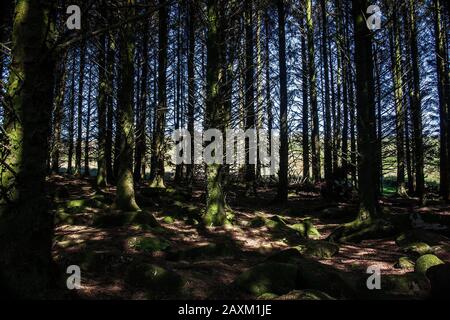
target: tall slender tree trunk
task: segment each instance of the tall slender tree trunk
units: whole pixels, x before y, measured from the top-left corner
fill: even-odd
[[[82,137],[83,115],[83,105],[84,99],[83,95],[84,85],[84,79],[86,48],[86,44],[87,43],[83,42],[80,48],[79,61],[79,74],[78,99],[77,122],[77,130],[76,151],[75,168],[74,175],[81,175],[82,149]]]
[[[245,28],[245,91],[244,89],[245,97],[245,130],[255,130],[255,115],[254,92],[254,55],[253,16],[253,1],[249,0],[244,2],[245,4],[244,14]],[[250,159],[252,151],[251,149],[250,138],[245,143],[246,156],[245,159],[246,162],[245,177],[247,192],[256,192],[255,187],[255,163]]]
[[[188,59],[187,63],[188,81],[188,113],[187,117],[188,123],[188,130],[190,134],[191,138],[191,163],[187,165],[187,178],[190,184],[194,179],[194,162],[193,158],[194,152],[194,138],[195,104],[195,60],[194,62],[195,54],[195,36],[196,24],[195,5],[195,1],[188,1],[188,13],[187,17],[188,39]]]
[[[76,54],[75,50],[72,50],[72,64],[71,71],[72,75],[71,76],[71,89],[69,105],[70,105],[69,113],[68,126],[68,140],[69,138],[68,145],[68,161],[67,174],[73,174],[73,162],[74,140],[74,134],[75,126],[74,128],[75,112],[75,76]]]
[[[417,32],[415,6],[415,0],[409,0],[409,6],[407,6],[409,11],[409,19],[408,24],[409,28],[408,33],[411,56],[412,76],[411,105],[411,115],[413,127],[413,137],[415,152],[415,164],[416,186],[416,194],[422,203],[424,199],[424,166],[423,143],[423,135],[422,112],[421,99],[419,65],[419,57],[417,39]]]
[[[301,39],[302,71],[302,145],[303,167],[303,178],[309,181],[310,177],[310,163],[309,132],[309,119],[308,88],[308,60],[305,36],[302,35]],[[301,32],[304,32],[304,16],[299,18]]]
[[[113,138],[114,110],[114,99],[113,95],[114,81],[115,48],[114,39],[110,33],[108,36],[107,43],[106,72],[106,92],[107,96],[106,103],[106,123],[105,146],[106,178],[107,176],[106,183],[110,183],[114,181],[116,177],[114,173],[113,164],[114,163],[113,156]]]
[[[449,160],[450,154],[449,141],[449,129],[448,124],[449,114],[448,96],[450,95],[449,88],[450,86],[448,72],[448,56],[446,52],[445,32],[446,28],[442,23],[442,16],[443,8],[440,0],[434,0],[435,18],[435,31],[436,53],[438,85],[440,120],[440,194],[446,201],[450,200],[450,165]]]
[[[396,140],[397,162],[397,193],[402,196],[406,196],[405,175],[405,164],[404,135],[405,130],[404,115],[403,92],[403,86],[401,70],[401,62],[402,60],[400,47],[401,48],[398,24],[398,20],[395,3],[393,6],[393,17],[392,19],[393,27],[391,39],[391,57],[393,73],[394,99],[396,114]]]
[[[278,196],[278,200],[285,202],[288,198],[288,117],[287,84],[286,52],[285,18],[285,11],[284,0],[278,0],[277,3],[278,14],[279,40],[279,57],[280,79],[280,164],[279,175]]]
[[[56,95],[54,103],[53,135],[53,142],[51,154],[51,160],[52,162],[51,169],[53,173],[59,173],[60,163],[60,154],[62,146],[61,139],[62,127],[63,111],[63,107],[66,87],[67,73],[66,62],[67,64],[67,50],[62,57],[58,67],[56,78]]]
[[[143,60],[141,79],[139,114],[139,120],[137,125],[136,138],[135,160],[134,175],[134,180],[139,183],[142,178],[143,174],[142,170],[143,164],[143,159],[145,155],[146,145],[146,132],[147,110],[147,106],[148,96],[147,92],[148,70],[148,53],[149,31],[149,22],[144,23],[144,27],[142,43],[142,62]]]
[[[313,10],[312,5],[312,0],[306,0],[307,39],[308,45],[308,64],[309,84],[312,125],[311,151],[312,153],[312,172],[314,181],[316,182],[320,181],[321,174],[320,171],[320,150],[319,127],[318,105],[317,100],[317,80],[315,64],[314,35],[313,17],[312,14]]]
[[[267,122],[268,138],[268,154],[272,155],[272,138],[273,118],[272,101],[271,94],[271,90],[270,83],[271,85],[270,72],[270,48],[269,44],[270,40],[270,34],[269,15],[266,10],[264,19],[265,31],[265,63],[266,71],[265,75],[266,97]]]
[[[325,117],[324,140],[324,168],[325,178],[327,189],[332,188],[332,142],[332,137],[330,101],[330,94],[328,54],[328,42],[327,19],[326,7],[327,1],[325,0],[321,0],[322,12],[322,59],[324,67],[324,93],[325,97],[324,102]]]
[[[97,108],[98,112],[97,116],[98,122],[98,127],[97,142],[98,146],[97,163],[97,173],[96,182],[98,187],[105,187],[108,182],[106,151],[107,125],[107,117],[108,89],[107,91],[108,83],[108,67],[106,58],[107,44],[107,36],[103,35],[100,39],[100,46],[97,59],[99,66],[98,94],[97,97]]]
[[[150,186],[153,188],[165,188],[164,179],[164,155],[165,143],[164,139],[165,135],[165,129],[167,109],[167,100],[166,91],[167,81],[166,79],[167,63],[168,31],[168,11],[167,4],[164,0],[160,0],[159,7],[159,43],[158,66],[158,104],[155,117],[156,117],[156,125],[154,129],[154,133],[152,145],[152,157],[155,159],[151,162],[154,164],[151,169],[150,180]]]
[[[135,200],[134,184],[132,171],[133,167],[134,128],[133,110],[134,68],[133,63],[134,49],[132,25],[128,22],[119,33],[120,41],[120,62],[121,84],[118,97],[118,128],[120,143],[118,158],[117,192],[115,204],[118,208],[125,211],[137,211],[139,208]],[[134,0],[129,1],[126,9],[128,16],[132,16],[133,12]]]
[[[1,182],[0,243],[0,281],[3,285],[2,293],[9,297],[31,299],[48,298],[54,277],[52,255],[53,217],[48,210],[46,182],[47,163],[54,80],[55,60],[51,48],[54,40],[52,31],[54,24],[52,12],[52,1],[20,0],[16,2],[12,44],[12,61],[7,95],[11,104],[9,109],[15,114],[5,117],[5,127],[11,152],[7,157],[6,164],[0,167]]]
[[[91,122],[91,118],[92,108],[91,104],[92,84],[92,67],[90,67],[89,70],[89,78],[88,95],[87,99],[86,122],[86,132],[85,136],[84,155],[84,171],[83,175],[86,177],[90,177],[90,168],[89,164],[90,160],[90,156]]]
[[[355,33],[355,58],[357,83],[357,115],[358,137],[358,149],[359,157],[358,166],[360,207],[359,207],[358,220],[362,221],[369,220],[378,217],[377,202],[377,161],[375,145],[376,145],[376,131],[373,68],[372,39],[372,32],[367,28],[364,13],[368,6],[367,0],[358,0],[353,2],[353,14]]]

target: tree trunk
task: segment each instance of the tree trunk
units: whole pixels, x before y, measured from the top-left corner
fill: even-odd
[[[224,22],[223,11],[226,4],[223,0],[207,0],[207,37],[206,41],[207,51],[207,59],[206,78],[207,82],[206,105],[206,129],[219,129],[224,134],[224,117],[225,113],[223,100],[224,76],[225,54],[224,31],[223,26]],[[223,189],[224,175],[224,165],[219,163],[215,163],[206,165],[207,181],[207,189],[206,212],[203,218],[205,225],[210,226],[217,226],[224,225],[227,219],[226,214],[225,194]]]
[[[164,179],[164,175],[165,133],[165,129],[167,109],[167,101],[166,90],[167,82],[166,78],[167,64],[168,31],[168,21],[167,2],[160,0],[159,9],[159,43],[158,66],[158,104],[156,112],[156,124],[154,131],[152,146],[152,151],[153,165],[151,169],[150,182],[150,187],[155,188],[165,188]]]
[[[317,80],[315,64],[314,39],[314,32],[312,10],[313,12],[312,4],[312,0],[305,0],[306,2],[307,37],[308,47],[308,60],[309,66],[308,70],[309,78],[310,103],[311,107],[312,127],[311,149],[312,155],[312,171],[314,182],[319,182],[321,177],[320,168],[320,150],[319,127],[318,105],[317,100],[317,86],[316,82]]]
[[[302,145],[303,167],[303,178],[309,181],[310,177],[310,162],[309,135],[309,116],[308,93],[308,60],[305,36],[302,35],[301,38],[302,72],[302,137]],[[304,16],[299,18],[300,27],[301,31],[304,32]]]
[[[74,173],[76,175],[81,175],[82,150],[82,132],[83,110],[83,99],[84,79],[86,47],[86,43],[84,42],[81,44],[79,60],[80,58],[79,69],[79,76],[78,99],[77,122],[77,130],[76,153],[75,170]]]
[[[32,299],[47,298],[55,276],[52,265],[52,255],[53,217],[48,210],[46,182],[47,163],[54,79],[55,60],[51,51],[53,37],[53,33],[48,31],[53,29],[52,1],[20,0],[16,2],[13,32],[12,59],[8,89],[8,96],[14,116],[5,117],[5,127],[11,152],[6,159],[6,166],[2,166],[1,170],[0,245],[0,281],[4,286],[1,293],[8,297]]]
[[[105,187],[108,182],[106,150],[107,119],[107,113],[108,89],[107,91],[108,83],[108,73],[107,62],[105,55],[107,48],[107,36],[103,35],[100,39],[100,46],[97,59],[99,66],[98,94],[97,98],[98,122],[98,129],[97,142],[98,146],[97,165],[97,173],[96,182],[98,187]]]
[[[121,84],[118,96],[118,128],[120,143],[118,158],[118,167],[116,205],[119,209],[126,211],[137,211],[139,208],[135,200],[134,184],[132,171],[133,163],[134,132],[133,117],[133,110],[134,68],[133,64],[134,48],[132,26],[130,23],[124,25],[119,34],[120,40],[120,60]],[[127,15],[132,16],[134,0],[128,1]]]
[[[287,79],[286,56],[286,46],[285,23],[285,8],[283,0],[277,0],[279,36],[279,57],[280,79],[280,158],[279,181],[277,199],[283,202],[286,202],[288,198],[288,122]]]
[[[188,1],[188,13],[187,17],[188,33],[188,59],[187,63],[188,75],[188,128],[191,138],[191,163],[187,165],[187,178],[189,183],[193,183],[194,177],[194,164],[193,160],[194,150],[194,138],[195,104],[195,87],[196,89],[195,80],[195,34],[196,26],[195,1]]]

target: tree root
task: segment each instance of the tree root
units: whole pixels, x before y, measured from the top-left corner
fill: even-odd
[[[386,220],[382,219],[375,220],[357,220],[343,225],[337,228],[327,239],[328,241],[345,243],[346,242],[361,242],[362,240],[383,238],[390,236],[395,235],[396,229],[393,224]]]

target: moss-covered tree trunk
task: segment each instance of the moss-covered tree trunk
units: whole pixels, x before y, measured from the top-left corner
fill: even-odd
[[[48,141],[52,108],[55,62],[51,49],[54,26],[51,13],[52,1],[36,0],[19,0],[16,4],[13,30],[12,51],[12,60],[7,94],[11,104],[8,109],[13,113],[5,117],[5,129],[8,135],[8,153],[6,157],[6,165],[1,166],[0,237],[0,282],[6,287],[2,287],[2,295],[24,298],[43,298],[48,296],[52,283],[53,272],[51,252],[53,231],[53,218],[48,209],[45,178],[49,145]]]
[[[165,188],[164,177],[164,171],[165,139],[165,133],[167,108],[167,58],[168,36],[168,12],[167,4],[165,1],[161,0],[159,4],[159,36],[158,71],[158,103],[155,116],[156,120],[153,137],[152,146],[152,164],[150,178],[150,187],[155,188]]]
[[[125,211],[133,211],[140,210],[135,200],[135,194],[133,176],[133,171],[134,126],[133,109],[134,75],[134,45],[132,25],[129,23],[124,25],[122,29],[119,33],[120,49],[120,62],[121,84],[118,96],[118,125],[117,129],[119,133],[118,165],[116,207]],[[128,16],[132,16],[133,12],[134,1],[129,1],[126,10]]]
[[[207,51],[206,84],[207,82],[205,123],[207,129],[220,129],[224,134],[224,120],[226,112],[223,99],[224,93],[225,57],[225,42],[223,26],[224,12],[223,6],[227,4],[222,0],[207,0],[207,37],[206,41]],[[219,226],[225,224],[226,220],[225,194],[223,189],[224,177],[224,165],[219,162],[214,164],[208,164],[206,169],[207,177],[207,190],[206,211],[203,217],[204,223],[208,226]]]

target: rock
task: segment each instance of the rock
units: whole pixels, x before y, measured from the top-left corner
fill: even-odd
[[[308,220],[305,220],[300,223],[294,224],[295,225],[290,225],[289,227],[297,231],[303,237],[312,239],[316,239],[320,237],[320,233],[312,223],[312,222]]]
[[[166,241],[167,240],[157,238],[149,237],[133,237],[128,240],[128,246],[136,250],[144,252],[149,253],[160,251],[163,251],[169,248],[170,248],[170,242]]]
[[[422,275],[412,272],[401,275],[381,275],[381,290],[368,290],[366,286],[365,298],[370,299],[380,299],[384,300],[389,299],[424,299],[428,298],[430,291],[429,281]]]
[[[278,297],[279,297],[278,295],[271,293],[265,293],[263,294],[256,299],[259,300],[274,300]]]
[[[270,262],[265,262],[254,267],[244,272],[235,280],[234,285],[241,290],[256,296],[260,296],[265,293],[284,294],[294,290],[296,285],[297,267],[293,264]]]
[[[267,261],[271,262],[284,263],[296,263],[303,259],[302,252],[304,251],[304,247],[300,246],[296,246],[296,247],[289,248],[278,252],[274,254],[267,258]]]
[[[171,271],[159,266],[153,264],[139,263],[132,263],[126,271],[125,279],[128,284],[142,288],[144,288],[150,293],[157,296],[164,294],[172,294],[180,292],[180,291],[184,284],[184,282],[181,276],[175,272]]]
[[[278,297],[273,300],[335,300],[334,298],[323,292],[316,290],[294,290],[284,295]]]
[[[434,266],[445,263],[436,256],[431,254],[426,254],[417,259],[415,266],[415,271],[416,273],[425,275],[427,271],[430,267]]]
[[[305,248],[306,247],[304,251],[302,252],[307,256],[314,257],[320,259],[325,259],[330,258],[337,254],[339,251],[339,246],[333,243],[332,243],[325,241],[310,241],[306,244]]]
[[[431,246],[435,246],[450,242],[450,239],[444,236],[437,233],[432,232],[423,230],[417,230],[411,230],[402,234],[396,238],[397,245],[402,246],[407,246],[408,244],[422,242],[427,244]]]
[[[171,224],[174,223],[174,219],[172,217],[168,216],[167,216],[163,218],[163,222],[167,224]]]
[[[433,299],[450,299],[450,263],[444,263],[446,264],[441,264],[430,267],[426,272],[426,277],[430,280],[431,290],[431,295]]]
[[[433,253],[433,249],[427,244],[423,242],[414,242],[403,247],[403,251],[406,253],[411,254],[418,257],[429,253]]]
[[[399,261],[394,265],[395,268],[400,269],[413,269],[415,264],[413,263],[415,262],[411,261],[408,257],[401,257],[397,260]]]

